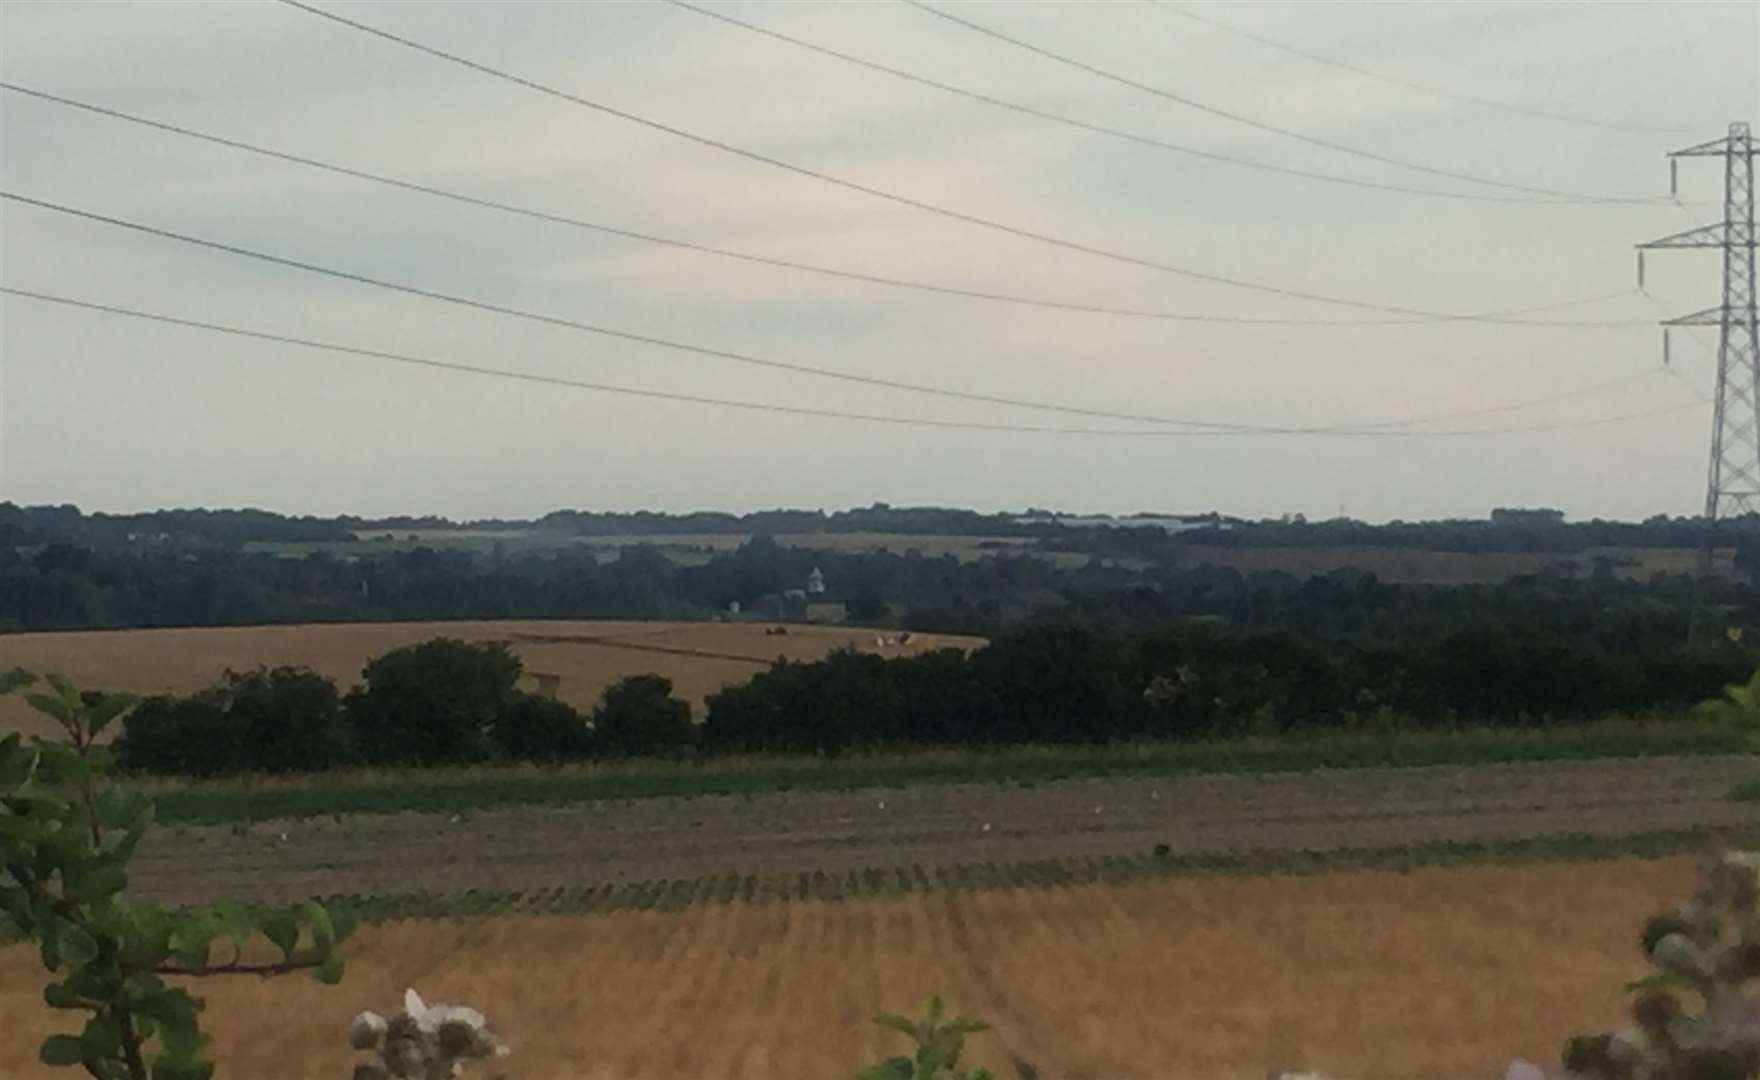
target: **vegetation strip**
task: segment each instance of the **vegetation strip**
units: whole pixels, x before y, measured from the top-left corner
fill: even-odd
[[[629,766],[569,767],[544,771],[485,768],[435,777],[417,770],[362,779],[213,783],[155,791],[159,820],[171,823],[214,824],[359,813],[451,812],[622,799],[897,788],[928,784],[1026,784],[1081,779],[1154,778],[1204,774],[1297,772],[1336,768],[1411,767],[1734,754],[1748,749],[1739,732],[1696,726],[1684,729],[1659,726],[1653,730],[1624,729],[1528,735],[1487,731],[1451,736],[1322,737],[1311,739],[1019,749],[952,756],[932,753],[827,759],[800,757],[721,762],[648,762]]]
[[[344,910],[363,923],[442,918],[526,915],[589,915],[631,911],[680,912],[697,905],[871,899],[923,893],[1058,888],[1096,884],[1121,885],[1184,877],[1304,876],[1333,872],[1368,870],[1406,872],[1420,869],[1488,864],[1583,863],[1629,858],[1656,859],[1760,843],[1760,828],[1695,828],[1657,831],[1609,837],[1578,833],[1489,841],[1445,841],[1396,846],[1300,851],[1230,851],[1187,853],[1153,853],[1011,862],[877,868],[840,873],[810,872],[766,876],[736,874],[507,891],[473,890],[455,894],[421,892],[387,896],[336,895],[324,899],[327,907]]]

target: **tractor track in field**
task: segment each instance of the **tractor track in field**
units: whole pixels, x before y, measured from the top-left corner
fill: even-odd
[[[1142,853],[1160,843],[1179,853],[1380,847],[1441,841],[1487,841],[1562,834],[1613,836],[1690,827],[1753,825],[1760,810],[1724,799],[1728,788],[1757,771],[1754,759],[1731,756],[1334,770],[1296,773],[1054,781],[1028,786],[956,784],[897,789],[613,800],[466,813],[363,814],[229,825],[160,827],[144,844],[131,870],[131,893],[168,903],[197,903],[222,895],[268,901],[340,893],[380,894],[524,889],[723,874],[771,874]]]

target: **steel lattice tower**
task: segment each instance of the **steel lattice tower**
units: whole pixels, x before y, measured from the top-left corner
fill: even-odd
[[[1726,166],[1723,221],[1640,245],[1639,278],[1642,286],[1642,250],[1666,248],[1721,248],[1723,252],[1722,302],[1719,306],[1663,322],[1665,336],[1669,326],[1715,325],[1720,328],[1717,379],[1705,515],[1711,521],[1760,510],[1760,336],[1756,316],[1756,250],[1754,168],[1755,145],[1747,123],[1731,123],[1727,137],[1671,153],[1671,181],[1681,157],[1722,157]]]

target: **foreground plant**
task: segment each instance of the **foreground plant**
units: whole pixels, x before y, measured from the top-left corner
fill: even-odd
[[[508,1049],[490,1029],[483,1014],[471,1006],[426,1004],[413,988],[406,990],[403,1010],[388,1019],[370,1011],[357,1016],[350,1027],[349,1041],[352,1048],[372,1053],[375,1060],[357,1063],[353,1072],[353,1080],[449,1080],[486,1061],[506,1055]]]
[[[51,1034],[41,1045],[38,1058],[48,1066],[79,1066],[97,1080],[208,1080],[214,1071],[198,1021],[204,1003],[178,983],[197,977],[229,975],[273,976],[307,968],[328,984],[341,979],[344,961],[337,946],[351,928],[314,901],[275,911],[222,901],[207,909],[176,911],[126,900],[127,866],[153,819],[150,799],[107,780],[110,751],[95,740],[135,704],[128,694],[82,694],[65,676],[46,676],[49,693],[26,693],[31,706],[58,722],[64,738],[23,740],[17,733],[0,740],[0,941],[19,938],[34,942],[51,980],[43,992],[48,1007],[88,1014],[80,1034]],[[28,673],[0,674],[0,693],[20,690],[36,682]],[[260,940],[273,947],[275,959],[253,960]],[[230,956],[215,962],[215,941],[231,940]]]
[[[1632,994],[1632,1026],[1618,1034],[1574,1037],[1566,1047],[1561,1080],[1743,1080],[1760,1076],[1760,853],[1729,853],[1705,864],[1700,889],[1688,902],[1648,920],[1639,941],[1654,970],[1628,987]],[[1524,1064],[1520,1071],[1512,1065],[1512,1076],[1544,1080],[1540,1071]]]
[[[961,1067],[960,1062],[966,1035],[988,1031],[988,1025],[969,1017],[946,1017],[943,999],[932,995],[925,1004],[923,1019],[915,1021],[897,1014],[881,1013],[874,1018],[879,1025],[899,1032],[912,1039],[917,1051],[911,1056],[894,1057],[859,1072],[856,1080],[993,1080],[993,1074],[982,1067]],[[1019,1066],[1024,1076],[1032,1073],[1030,1066]]]

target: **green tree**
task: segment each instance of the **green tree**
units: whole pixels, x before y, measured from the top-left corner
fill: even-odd
[[[365,685],[347,698],[346,708],[364,758],[372,763],[432,765],[474,763],[492,758],[497,750],[493,732],[516,701],[516,683],[522,671],[520,661],[501,642],[468,643],[452,638],[441,638],[394,650],[371,661],[363,671]]]
[[[231,772],[285,773],[327,770],[356,759],[355,737],[334,683],[309,669],[282,667],[243,673],[228,671],[219,685],[189,697],[153,697],[138,705],[116,746],[121,765],[132,770],[211,776]]]
[[[596,746],[603,754],[630,755],[673,752],[691,744],[696,734],[688,703],[674,696],[672,681],[658,674],[627,676],[608,687],[592,715],[593,737]]]
[[[578,711],[566,703],[534,694],[519,694],[497,722],[494,733],[497,744],[510,757],[526,761],[553,763],[586,758],[592,753],[592,734],[585,720]]]

